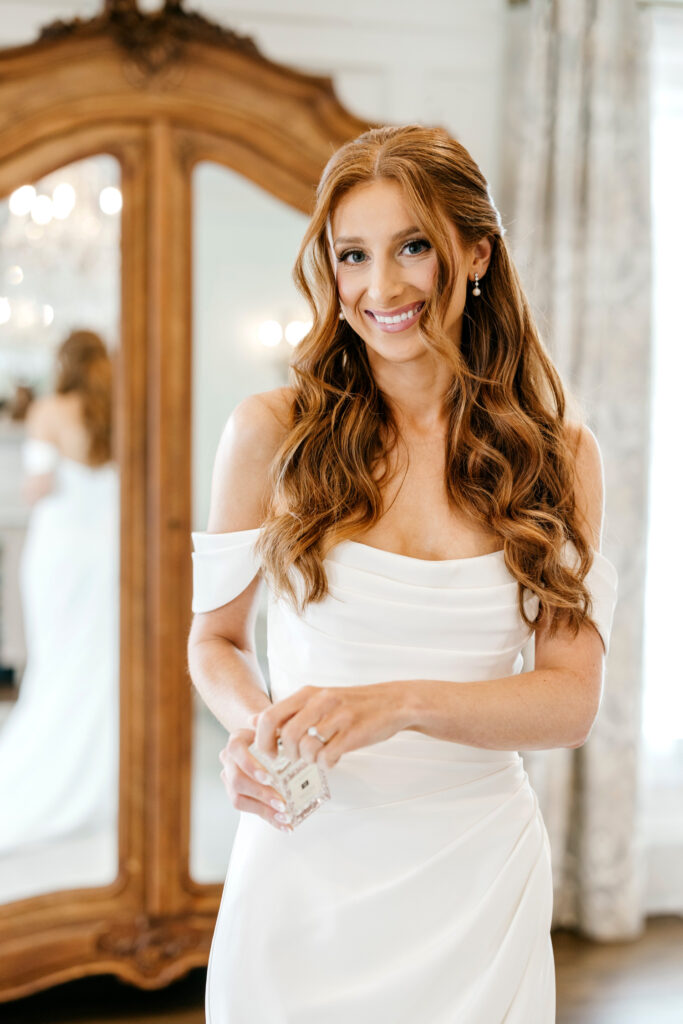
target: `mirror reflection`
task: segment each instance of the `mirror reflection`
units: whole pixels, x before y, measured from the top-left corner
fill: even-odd
[[[207,161],[196,166],[193,177],[193,293],[193,530],[206,530],[214,459],[221,432],[232,409],[247,395],[285,385],[291,349],[308,329],[308,307],[295,288],[290,271],[309,219],[235,172]],[[194,712],[191,811],[190,874],[197,882],[212,883],[224,881],[239,814],[231,804],[220,779],[219,753],[229,736],[193,689]],[[257,652],[266,682],[268,678],[266,659],[266,590],[262,585],[261,604],[256,628]]]
[[[0,204],[0,813],[0,901],[5,902],[48,891],[110,883],[117,876],[119,572],[119,475],[113,448],[114,364],[119,328],[121,194],[118,162],[107,155],[65,166],[37,182],[20,186]]]

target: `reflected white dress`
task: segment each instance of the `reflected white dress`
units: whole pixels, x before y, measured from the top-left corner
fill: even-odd
[[[475,748],[405,730],[382,742],[344,755],[328,775],[332,798],[288,835],[254,815],[241,812],[212,944],[207,981],[207,1024],[537,1024],[555,1021],[555,977],[550,931],[552,911],[551,855],[545,824],[518,752]],[[268,657],[273,702],[307,685],[343,686],[412,678],[470,681],[508,676],[522,671],[522,650],[533,637],[517,610],[517,582],[507,568],[502,551],[463,559],[430,561],[403,556],[352,541],[342,541],[325,558],[330,594],[298,616],[287,602],[268,597]],[[194,612],[207,611],[225,604],[242,591],[259,569],[252,548],[259,529],[222,534],[194,533]],[[594,600],[594,617],[607,647],[617,591],[617,571],[604,555],[597,553],[586,581]],[[538,610],[538,598],[527,590],[524,606],[532,619]]]
[[[115,823],[118,799],[119,482],[115,463],[93,468],[61,455],[56,446],[31,438],[23,446],[23,462],[27,473],[54,472],[53,490],[33,505],[21,554],[20,583],[27,661],[16,704],[0,732],[0,855],[15,853],[26,845]]]

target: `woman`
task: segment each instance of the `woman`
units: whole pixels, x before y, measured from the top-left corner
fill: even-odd
[[[466,150],[442,130],[412,125],[374,129],[336,151],[322,174],[316,206],[296,263],[294,277],[313,310],[313,326],[292,359],[292,387],[252,396],[232,412],[217,450],[207,533],[193,533],[195,584],[189,663],[193,682],[231,736],[221,755],[225,787],[241,815],[212,946],[207,983],[209,1024],[389,1022],[393,1024],[547,1024],[554,1019],[554,971],[551,939],[552,885],[548,836],[518,750],[581,746],[597,714],[617,585],[616,569],[599,551],[604,503],[599,445],[588,427],[567,420],[562,383],[536,332],[486,181]],[[277,805],[278,794],[248,748],[275,755],[278,735],[285,754],[326,768],[331,798],[292,832]],[[253,627],[260,576],[268,581],[271,702],[254,654]],[[521,675],[523,647],[534,637],[536,668]]]
[[[74,331],[57,351],[55,392],[33,401],[28,411],[23,456],[25,470],[24,495],[32,508],[21,556],[20,582],[27,661],[16,704],[0,734],[0,854],[14,853],[27,845],[115,824],[117,806],[119,499],[118,473],[111,452],[112,361],[102,340],[91,331]]]

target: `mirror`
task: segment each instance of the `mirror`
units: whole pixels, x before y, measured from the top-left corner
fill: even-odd
[[[213,460],[223,428],[232,409],[246,396],[287,384],[287,369],[292,347],[308,328],[309,310],[292,281],[292,268],[309,219],[232,170],[205,161],[195,167],[193,177],[193,448],[193,530],[207,530]],[[226,875],[233,837],[239,820],[220,779],[219,753],[229,736],[194,690],[194,709],[191,808],[190,873],[195,882],[221,883]],[[261,585],[261,606],[257,623],[257,651],[264,678],[268,683],[266,656],[266,587]]]
[[[34,182],[22,184],[0,203],[0,760],[0,902],[5,903],[46,892],[109,884],[118,873],[119,479],[112,426],[114,367],[120,329],[120,166],[112,156],[100,155],[65,166]]]

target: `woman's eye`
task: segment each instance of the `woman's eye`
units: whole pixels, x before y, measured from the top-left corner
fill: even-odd
[[[364,254],[359,250],[348,250],[342,254],[339,258],[339,262],[350,262],[354,264],[360,261],[348,260],[347,257],[355,255],[363,256]]]
[[[430,249],[431,247],[430,243],[425,239],[415,239],[417,240],[412,240],[406,243],[406,247],[411,246],[423,246],[427,248],[425,249]],[[414,256],[419,253],[413,253]]]
[[[347,250],[338,257],[339,262],[354,265],[358,265],[365,260],[365,254],[360,250]],[[405,242],[402,248],[406,249],[410,246],[415,246],[420,247],[417,252],[410,252],[409,255],[419,255],[424,251],[431,249],[431,244],[425,239],[416,239]],[[356,256],[360,257],[360,259],[351,258]]]

